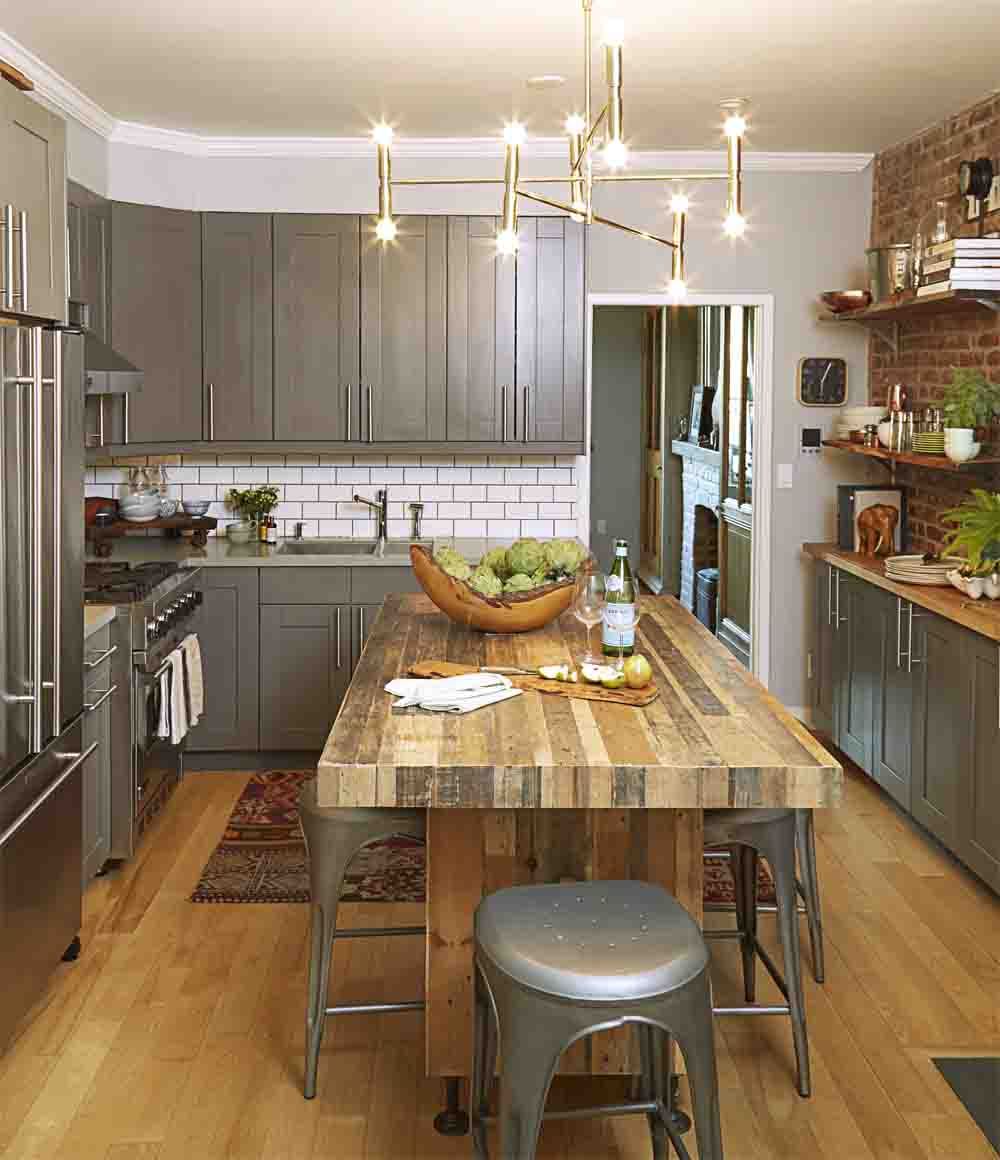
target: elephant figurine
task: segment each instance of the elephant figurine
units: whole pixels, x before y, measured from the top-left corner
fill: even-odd
[[[864,509],[857,518],[860,551],[863,555],[874,557],[881,555],[887,556],[893,553],[895,544],[895,531],[899,518],[899,509],[894,506],[886,504],[874,504]]]

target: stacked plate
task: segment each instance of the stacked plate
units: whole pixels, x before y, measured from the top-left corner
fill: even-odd
[[[932,586],[950,586],[948,574],[956,568],[962,565],[963,561],[954,557],[941,557],[928,564],[921,555],[901,555],[887,558],[885,562],[885,576],[898,582]]]
[[[917,433],[913,435],[913,451],[928,454],[944,454],[944,432],[937,432]]]

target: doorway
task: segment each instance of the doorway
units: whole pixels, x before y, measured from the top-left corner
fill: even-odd
[[[685,306],[671,306],[662,295],[591,295],[588,336],[589,455],[583,474],[581,526],[599,563],[609,562],[615,538],[628,539],[633,570],[652,591],[675,596],[710,627],[733,653],[765,682],[768,671],[770,472],[759,467],[770,462],[770,413],[773,301],[769,295],[695,295]]]

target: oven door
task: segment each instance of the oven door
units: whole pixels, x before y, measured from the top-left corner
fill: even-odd
[[[148,673],[137,667],[134,671],[134,765],[136,777],[135,830],[137,838],[156,812],[182,774],[182,757],[183,743],[175,746],[170,739],[158,736],[162,705],[161,678],[164,667],[153,673]]]

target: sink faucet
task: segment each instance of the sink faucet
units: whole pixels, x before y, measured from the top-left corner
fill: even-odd
[[[353,497],[354,502],[364,504],[370,508],[376,513],[377,523],[377,538],[373,553],[376,557],[384,555],[387,533],[387,514],[388,502],[387,489],[381,489],[376,492],[376,502],[355,493]]]

